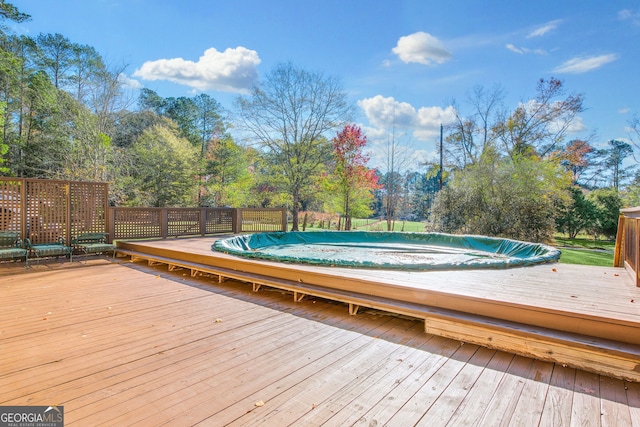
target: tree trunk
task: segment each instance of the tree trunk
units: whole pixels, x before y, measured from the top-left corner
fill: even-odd
[[[292,218],[292,224],[291,231],[299,231],[299,193],[296,189],[292,195],[293,195]]]

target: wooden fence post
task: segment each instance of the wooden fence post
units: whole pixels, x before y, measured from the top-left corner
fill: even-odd
[[[618,226],[615,246],[614,253],[614,259],[613,263],[614,267],[624,267],[624,259],[623,255],[625,234],[624,230],[625,224],[625,218],[624,214],[620,213],[618,222]]]
[[[161,238],[165,240],[168,236],[168,209],[166,208],[158,208],[160,212],[160,220]]]
[[[199,218],[200,228],[200,235],[205,237],[206,233],[207,213],[207,208],[202,207],[200,210]]]
[[[282,231],[286,232],[288,229],[287,212],[286,208],[282,208],[281,210],[282,214]]]
[[[237,234],[241,233],[242,229],[242,214],[241,209],[237,208],[233,208],[232,213],[232,232],[233,234]]]

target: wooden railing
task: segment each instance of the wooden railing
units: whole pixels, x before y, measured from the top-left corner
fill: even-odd
[[[637,286],[640,286],[639,265],[640,267],[640,207],[634,208],[622,209],[619,219],[615,250],[614,253],[614,266],[619,267],[624,267],[633,278]]]
[[[222,208],[134,208],[112,207],[109,211],[108,232],[111,240],[123,239],[152,238],[163,238],[189,236],[202,236],[214,234],[274,231],[285,231],[287,227],[286,209]]]
[[[287,229],[286,209],[230,208],[132,208],[108,207],[108,184],[104,182],[88,182],[0,177],[0,231],[16,231],[22,239],[29,238],[33,244],[57,242],[62,237],[69,243],[74,236],[85,233],[108,232],[110,242],[115,239],[160,238],[248,232],[283,231]]]

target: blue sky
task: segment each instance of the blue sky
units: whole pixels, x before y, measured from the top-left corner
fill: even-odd
[[[115,68],[126,66],[125,73],[133,86],[150,88],[163,97],[190,96],[204,92],[218,100],[226,109],[233,110],[233,100],[279,63],[291,62],[296,66],[339,78],[358,111],[356,121],[366,132],[373,155],[372,166],[381,165],[380,146],[388,140],[388,133],[396,123],[396,136],[411,154],[412,161],[434,159],[440,124],[451,119],[451,103],[454,99],[464,114],[466,96],[473,87],[501,85],[506,92],[505,107],[511,110],[535,96],[537,79],[555,77],[563,81],[568,92],[583,93],[586,107],[568,138],[586,138],[595,134],[591,142],[598,147],[613,139],[629,140],[628,121],[640,113],[640,1],[558,0],[517,1],[343,0],[245,0],[229,1],[201,0],[9,0],[32,20],[12,27],[19,34],[60,33],[75,43],[91,45]]]

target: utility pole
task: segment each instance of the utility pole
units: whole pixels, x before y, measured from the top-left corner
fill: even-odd
[[[443,186],[443,126],[444,125],[440,124],[440,152],[439,173],[439,190],[442,190]]]

